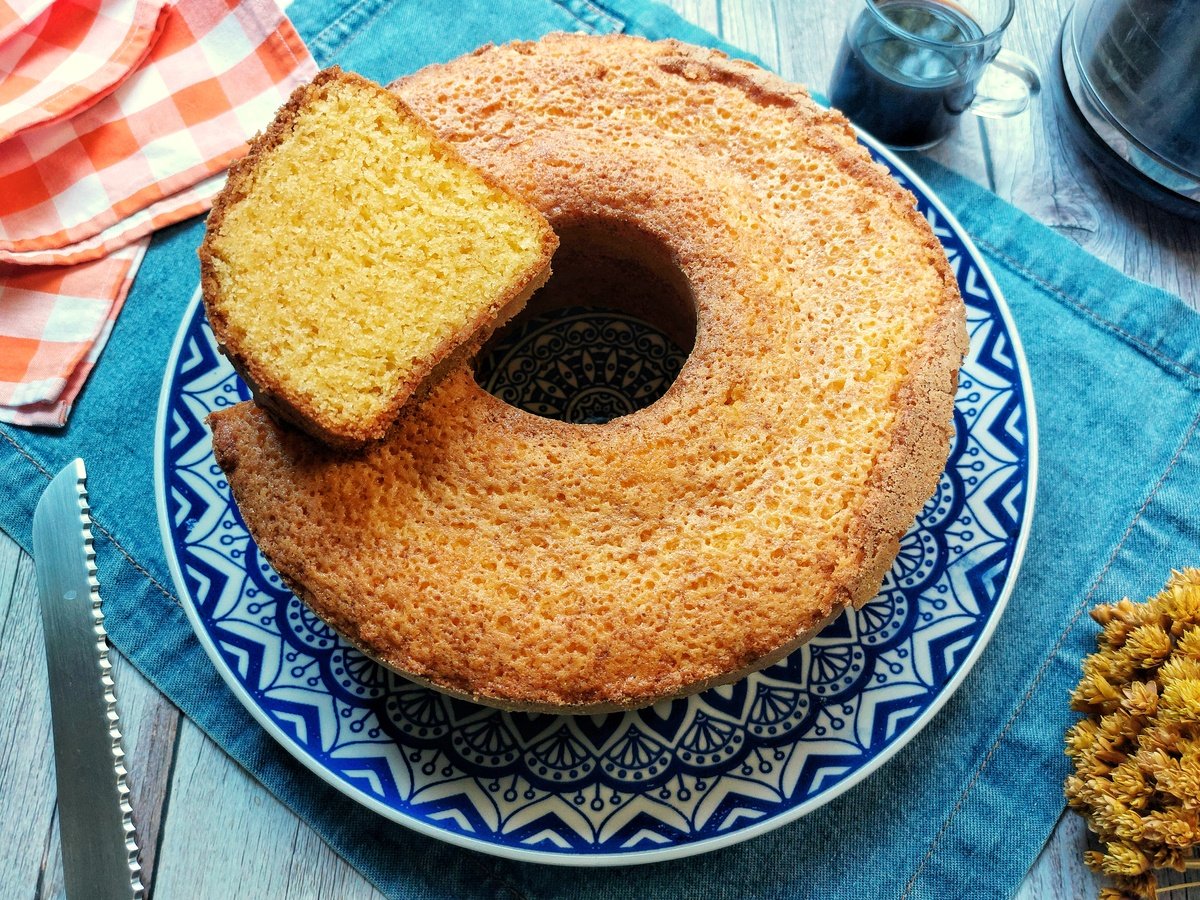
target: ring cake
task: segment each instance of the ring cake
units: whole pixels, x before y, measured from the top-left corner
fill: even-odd
[[[964,307],[940,246],[908,196],[859,146],[843,116],[817,107],[802,90],[750,64],[672,41],[556,35],[535,42],[488,48],[397,82],[392,89],[472,163],[532,202],[547,216],[561,240],[553,277],[530,307],[556,287],[610,278],[610,305],[643,313],[695,342],[678,378],[659,401],[601,425],[579,425],[541,418],[508,405],[479,388],[469,365],[457,369],[406,410],[386,439],[356,455],[337,454],[246,403],[211,415],[215,450],[250,532],[282,577],[319,615],[380,663],[454,695],[511,708],[582,713],[637,706],[733,680],[785,656],[847,607],[872,598],[914,517],[934,490],[947,455],[957,374],[966,346]]]

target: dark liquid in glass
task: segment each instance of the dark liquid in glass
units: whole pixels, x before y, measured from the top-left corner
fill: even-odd
[[[973,101],[975,82],[985,61],[981,45],[965,45],[984,36],[978,24],[957,6],[936,0],[890,0],[865,11],[851,24],[836,61],[831,86],[831,102],[857,125],[888,145],[911,148],[929,146],[947,135],[956,119]],[[908,34],[936,44],[909,39]],[[882,15],[894,28],[879,20]]]

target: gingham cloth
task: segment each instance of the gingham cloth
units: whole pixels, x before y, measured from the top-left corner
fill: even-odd
[[[149,242],[144,238],[97,260],[72,266],[23,267],[0,264],[0,327],[5,332],[0,337],[0,419],[18,425],[61,426],[104,345]]]
[[[0,137],[0,143],[22,130],[74,114],[101,99],[143,61],[155,40],[165,13],[163,0],[107,0],[98,4],[95,0],[60,0],[30,26],[0,45]]]
[[[50,0],[0,0],[0,44],[20,32],[33,23],[51,4]]]
[[[179,0],[163,9],[157,35],[140,64],[104,97],[66,118],[24,129],[0,144],[0,421],[31,425],[62,425],[90,367],[99,354],[153,230],[205,211],[223,182],[224,168],[245,152],[245,140],[266,125],[294,87],[315,75],[315,63],[274,0]],[[131,16],[138,5],[125,3]]]

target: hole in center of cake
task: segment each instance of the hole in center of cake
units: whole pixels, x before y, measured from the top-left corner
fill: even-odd
[[[561,242],[552,262],[552,275],[519,315],[495,334],[476,358],[476,379],[480,386],[501,400],[535,415],[580,424],[600,424],[649,406],[665,394],[678,375],[696,340],[696,313],[687,281],[660,242],[628,226],[601,221],[555,227]]]

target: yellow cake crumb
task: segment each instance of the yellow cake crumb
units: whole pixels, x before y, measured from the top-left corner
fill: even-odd
[[[221,345],[265,404],[331,444],[353,445],[382,435],[400,407],[443,360],[463,345],[475,348],[497,322],[510,316],[547,277],[556,238],[541,213],[468,164],[395,96],[357,76],[330,69],[296,92],[232,175],[214,209],[202,251],[205,305]]]

